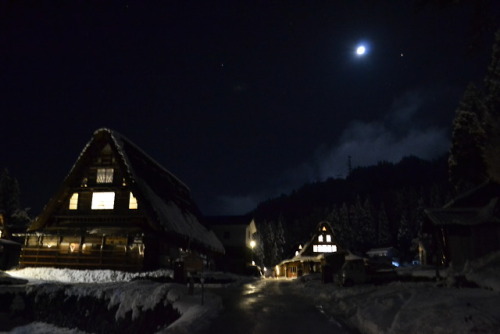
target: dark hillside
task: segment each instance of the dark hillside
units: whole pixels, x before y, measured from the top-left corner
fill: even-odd
[[[398,163],[381,162],[374,166],[355,168],[346,179],[330,179],[305,185],[289,194],[263,202],[253,211],[260,228],[263,247],[262,253],[263,261],[268,265],[293,254],[296,246],[308,239],[314,227],[321,220],[329,220],[333,225],[340,242],[354,251],[364,251],[370,247],[397,246],[408,258],[412,257],[413,240],[418,237],[419,228],[423,220],[423,207],[441,207],[450,196],[446,157],[433,161],[427,161],[412,156],[404,158]],[[277,241],[275,235],[282,226],[284,237],[283,245],[269,254],[268,247],[276,248]]]

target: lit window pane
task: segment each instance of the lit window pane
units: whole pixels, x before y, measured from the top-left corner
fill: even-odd
[[[318,242],[323,242],[323,235],[319,235],[318,238]]]
[[[130,193],[129,205],[129,209],[138,209],[138,205],[137,200],[133,195],[131,191]]]
[[[96,182],[99,183],[112,183],[113,181],[113,175],[114,169],[112,168],[101,168],[97,169],[97,177]]]
[[[92,194],[92,200],[91,209],[93,210],[112,209],[114,208],[114,204],[115,194],[114,192],[96,192]]]
[[[326,235],[326,242],[331,242],[331,235]]]
[[[313,245],[313,252],[317,253],[318,251],[318,245]]]
[[[69,204],[69,210],[77,210],[78,206],[78,193],[73,193],[70,199]]]

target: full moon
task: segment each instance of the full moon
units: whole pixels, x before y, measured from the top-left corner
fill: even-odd
[[[361,45],[362,46],[358,46],[356,50],[356,54],[358,55],[362,55],[365,54],[366,50],[366,48],[365,47]]]

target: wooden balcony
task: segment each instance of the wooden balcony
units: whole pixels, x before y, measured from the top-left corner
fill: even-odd
[[[85,269],[108,269],[130,271],[139,271],[143,269],[143,256],[135,252],[127,252],[123,249],[93,249],[83,252],[66,252],[59,248],[55,247],[50,248],[46,247],[25,247],[21,250],[20,261],[20,268],[31,267],[49,267],[62,268]]]

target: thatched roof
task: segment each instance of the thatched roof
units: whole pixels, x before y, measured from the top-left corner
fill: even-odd
[[[146,207],[145,212],[148,216],[148,220],[153,230],[176,236],[185,240],[190,244],[200,246],[214,251],[224,253],[224,248],[214,233],[200,223],[201,213],[191,197],[189,188],[175,176],[129,140],[115,131],[105,128],[96,130],[91,139],[84,148],[74,165],[65,179],[58,193],[53,197],[30,227],[28,231],[36,231],[43,230],[47,225],[51,216],[61,204],[61,200],[71,192],[71,185],[78,184],[81,170],[88,167],[92,160],[92,153],[109,145],[115,156],[119,165],[125,173],[125,178],[127,183],[140,203]]]

